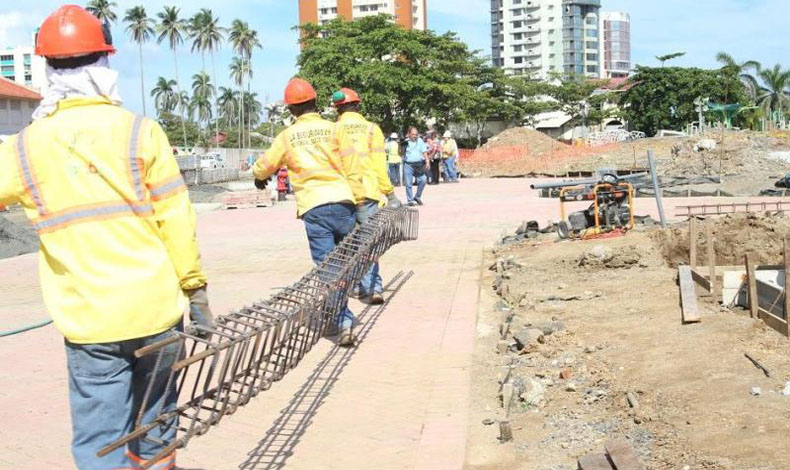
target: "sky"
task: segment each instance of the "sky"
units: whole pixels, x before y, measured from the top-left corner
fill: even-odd
[[[632,51],[634,64],[653,66],[659,64],[654,56],[683,51],[686,55],[672,64],[684,66],[716,67],[715,54],[724,49],[739,61],[757,60],[766,65],[780,63],[790,68],[790,31],[785,22],[788,0],[602,0],[604,10],[629,12],[632,19]],[[186,2],[171,0],[116,0],[118,17],[131,6],[142,4],[152,17],[165,5],[182,4],[182,15],[190,16],[200,8],[211,8],[225,26],[237,18],[247,21],[259,34],[263,47],[253,54],[254,77],[252,87],[261,101],[273,102],[281,99],[283,87],[296,72],[295,63],[299,51],[296,33],[291,28],[298,23],[297,0],[193,0]],[[490,55],[490,0],[428,0],[428,28],[438,32],[455,31],[463,41],[486,56]],[[32,32],[48,14],[63,3],[53,0],[29,0],[21,7],[15,2],[4,0],[0,6],[0,50],[10,46],[32,43]],[[129,40],[121,24],[117,22],[112,31],[119,51],[111,60],[111,65],[121,73],[120,89],[126,106],[137,112],[142,112],[137,45]],[[159,76],[174,78],[172,54],[166,46],[154,42],[143,45],[143,64],[147,90],[151,89]],[[201,69],[201,58],[184,46],[179,51],[179,69],[184,88],[191,83],[191,76]],[[233,54],[226,45],[215,57],[217,80],[220,86],[231,87],[227,69]],[[153,108],[151,98],[147,96],[149,116]]]

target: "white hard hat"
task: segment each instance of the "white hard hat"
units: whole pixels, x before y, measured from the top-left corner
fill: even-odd
[[[444,136],[443,134],[443,138],[450,138],[452,137],[452,133],[449,131],[445,131]]]
[[[398,134],[394,132],[393,132],[390,137],[392,139],[398,139]]]

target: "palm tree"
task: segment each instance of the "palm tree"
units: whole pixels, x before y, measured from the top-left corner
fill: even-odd
[[[193,118],[190,107],[191,101],[190,97],[186,91],[181,91],[176,98],[176,106],[182,116],[186,116],[181,119],[187,119],[191,121]]]
[[[117,2],[106,0],[90,0],[85,9],[90,12],[106,25],[109,25],[113,23],[117,20],[117,16],[113,9],[117,7]]]
[[[169,80],[160,76],[155,87],[152,89],[151,94],[155,101],[155,106],[159,114],[166,112],[168,113],[173,111],[177,107],[179,94],[176,90],[176,84],[175,80]]]
[[[209,113],[201,112],[200,108],[195,106],[197,102],[202,106],[204,102],[208,102],[211,109],[211,99],[215,93],[215,89],[210,77],[207,73],[201,72],[194,75],[192,85],[193,95],[191,103],[192,109],[198,111],[198,121],[202,123],[207,115],[209,120],[212,114],[209,109]],[[206,128],[208,128],[210,123],[206,119]]]
[[[255,48],[261,48],[262,46],[259,40],[257,31],[250,29],[248,23],[237,19],[232,22],[230,30],[229,39],[235,52],[241,57],[242,63],[242,68],[241,83],[237,82],[243,91],[243,81],[246,76],[247,80],[247,92],[250,93],[250,83],[252,76],[252,69],[251,60],[252,54]],[[243,103],[240,109],[244,112],[246,108]],[[240,138],[240,149],[244,140]],[[239,124],[243,125],[243,115]],[[242,102],[244,99],[244,93],[242,93]],[[252,127],[250,122],[249,127]],[[242,130],[239,134],[242,135]]]
[[[661,63],[661,67],[663,68],[666,62],[683,56],[687,53],[683,52],[676,52],[669,54],[660,56],[656,56],[656,59],[660,61]]]
[[[212,110],[210,98],[209,96],[194,94],[190,103],[190,114],[196,114],[199,121],[202,122],[209,122],[212,117]]]
[[[752,100],[756,101],[759,85],[757,79],[747,71],[752,70],[758,73],[761,69],[761,65],[759,62],[751,60],[738,64],[731,55],[725,52],[719,52],[716,56],[716,60],[726,68],[732,69],[742,82],[746,88],[748,93]]]
[[[229,127],[232,126],[238,105],[238,92],[237,92],[230,88],[220,87],[218,95],[219,111],[219,115],[222,120],[226,121]]]
[[[245,93],[244,100],[245,113],[248,117],[248,122],[250,126],[257,125],[260,121],[260,116],[263,109],[263,105],[257,98],[257,93],[251,93],[247,92],[249,93]]]
[[[190,34],[193,40],[192,47],[193,52],[197,50],[201,52],[203,59],[203,72],[205,72],[205,52],[209,52],[212,64],[212,75],[216,83],[216,70],[214,62],[214,52],[219,50],[224,39],[225,28],[219,26],[219,18],[214,16],[211,9],[204,8],[194,15],[190,21]],[[218,122],[215,130],[217,136],[218,134]],[[214,107],[219,107],[215,99]]]
[[[244,142],[243,130],[244,128],[244,90],[243,86],[245,77],[249,75],[249,70],[248,65],[244,60],[239,57],[233,57],[230,67],[230,77],[239,88],[239,92],[241,101],[239,108],[239,148],[243,148]]]
[[[153,22],[147,15],[144,6],[136,6],[126,11],[124,22],[128,23],[126,30],[131,36],[134,41],[138,43],[139,51],[140,68],[141,90],[143,111],[143,115],[146,116],[145,90],[143,65],[142,44],[148,41],[154,33]]]
[[[757,103],[767,114],[780,113],[790,109],[790,97],[787,90],[790,85],[790,70],[782,70],[782,66],[778,64],[772,69],[762,69],[757,73],[764,85],[758,89]]]
[[[165,6],[163,11],[158,13],[159,23],[156,28],[158,35],[157,41],[160,45],[164,40],[167,40],[170,48],[173,52],[175,74],[176,90],[177,94],[181,94],[180,82],[179,78],[177,54],[177,48],[184,42],[184,36],[187,32],[187,22],[179,17],[180,13],[180,8],[173,6]],[[183,141],[184,147],[187,147],[186,123],[184,117],[183,110],[180,106],[182,123]]]

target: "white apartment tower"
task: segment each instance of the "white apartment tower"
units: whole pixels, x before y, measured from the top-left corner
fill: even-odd
[[[47,84],[45,72],[46,66],[45,60],[41,57],[34,55],[34,46],[19,46],[5,49],[0,48],[0,76],[15,82],[21,85],[33,88],[43,93],[45,91]]]
[[[529,76],[536,79],[547,79],[553,74],[568,76],[601,77],[600,0],[491,0],[492,62],[503,69],[509,74]]]
[[[604,12],[601,16],[602,46],[603,54],[602,59],[602,78],[619,78],[629,76],[632,64],[631,59],[631,21],[629,13],[613,12]]]
[[[372,16],[384,13],[393,16],[396,23],[407,29],[427,30],[427,0],[299,0],[299,8],[300,24],[311,23],[323,24],[339,16],[348,20],[352,20],[368,16]]]

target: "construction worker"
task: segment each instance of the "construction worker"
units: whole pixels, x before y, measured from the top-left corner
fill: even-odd
[[[268,178],[282,167],[286,167],[297,200],[297,216],[304,221],[312,258],[318,266],[345,236],[352,231],[356,223],[353,185],[360,193],[362,179],[361,170],[351,154],[348,159],[341,157],[337,141],[334,137],[334,124],[320,117],[317,111],[316,93],[311,84],[302,79],[294,78],[287,85],[283,99],[296,121],[276,137],[270,149],[254,163],[253,170],[256,188],[264,189]],[[353,329],[355,319],[347,304],[347,299],[340,299],[341,308],[334,324],[339,331],[338,345],[351,347],[357,341]]]
[[[401,203],[396,196],[387,171],[387,159],[384,146],[384,136],[379,126],[366,120],[359,112],[361,101],[357,93],[350,88],[343,88],[333,94],[332,101],[339,114],[335,132],[341,154],[345,157],[355,155],[354,160],[359,162],[362,170],[362,193],[357,196],[356,220],[359,224],[363,224],[383,206],[400,207]],[[384,303],[382,281],[379,272],[379,264],[376,260],[363,276],[358,288],[360,301],[377,305]]]
[[[442,161],[444,168],[444,173],[445,181],[453,183],[459,183],[456,164],[458,159],[459,151],[457,144],[450,131],[448,130],[443,134],[442,147]]]
[[[390,137],[385,146],[385,151],[387,155],[388,172],[389,174],[390,180],[395,187],[401,186],[401,174],[402,158],[400,154],[400,146],[398,134],[393,132]]]
[[[150,376],[166,377],[177,358],[178,344],[167,345],[160,361],[158,353],[138,359],[133,355],[138,348],[170,338],[180,329],[188,302],[195,333],[203,333],[213,325],[195,233],[196,218],[166,135],[156,122],[122,109],[117,89],[118,73],[109,68],[108,55],[115,52],[108,30],[93,16],[81,7],[69,5],[59,8],[42,23],[36,39],[36,54],[46,58],[48,89],[30,125],[0,147],[0,204],[21,204],[40,238],[40,277],[44,301],[57,328],[65,336],[73,435],[72,452],[78,470],[97,470],[139,468],[176,438],[175,420],[151,429],[145,441],[135,441],[100,459],[96,454],[101,448],[131,432],[138,411],[146,423],[162,412],[176,409],[176,393],[163,381],[147,388]],[[175,468],[175,454],[171,454],[151,468]],[[137,410],[145,393],[149,394],[145,410]]]
[[[416,127],[411,127],[408,133],[408,137],[404,154],[404,183],[406,187],[407,201],[408,206],[423,205],[421,197],[427,182],[427,176],[429,165],[429,149],[426,143],[420,138]],[[413,185],[416,177],[418,188],[416,195],[413,195]]]

